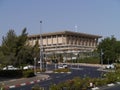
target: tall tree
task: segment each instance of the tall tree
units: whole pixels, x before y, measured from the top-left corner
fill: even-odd
[[[14,31],[15,30],[9,30],[9,31],[5,37],[3,37],[2,46],[1,44],[0,51],[0,62],[7,65],[10,64],[18,66],[20,66],[24,64],[33,64],[34,60],[34,57],[33,56],[37,54],[33,54],[37,51],[34,49],[36,47],[32,47],[27,43],[28,33],[25,31],[27,31],[25,27],[22,31],[21,35],[17,36]]]
[[[32,51],[33,46],[32,48],[28,43],[27,45],[27,41],[28,35],[27,37],[28,33],[26,32],[27,30],[28,29],[24,28],[20,36],[19,35],[17,41],[16,45],[17,43],[16,56],[17,58],[15,63],[20,66],[24,64],[33,64],[33,60],[32,53],[31,54]]]
[[[115,46],[116,58],[117,56],[116,62],[120,62],[120,41],[117,41]]]
[[[6,61],[6,64],[9,64],[7,63],[12,64],[14,63],[12,62],[14,62],[16,58],[15,58],[16,44],[17,37],[14,31],[15,30],[9,30],[9,31],[5,37],[3,37],[3,39],[1,49],[2,52],[5,57],[4,58],[8,59],[4,61]]]
[[[104,63],[114,63],[117,58],[116,47],[117,40],[115,40],[117,39],[113,36],[105,38],[99,43],[98,47],[98,51],[102,53],[103,62]],[[102,49],[102,52],[101,51]]]

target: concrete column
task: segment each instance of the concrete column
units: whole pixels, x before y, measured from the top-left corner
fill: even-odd
[[[90,40],[86,39],[86,46],[89,46],[89,41]]]
[[[81,37],[79,37],[79,45],[81,45]]]
[[[58,45],[58,35],[56,35],[57,42],[56,45]]]
[[[84,46],[84,39],[82,37],[81,41],[82,39],[82,46]]]
[[[81,44],[80,41],[81,40],[79,36],[78,43],[79,46]]]
[[[51,35],[51,47],[53,44],[53,37]]]
[[[92,46],[92,40],[90,38],[90,46]]]
[[[36,40],[34,38],[33,41],[33,45],[35,45]]]
[[[67,43],[67,35],[65,35],[65,46]]]
[[[70,36],[69,44],[72,45],[72,36]]]
[[[48,39],[46,35],[46,47],[48,44]]]
[[[92,38],[92,48],[94,45],[94,40]]]
[[[77,45],[79,45],[79,36],[77,36]]]
[[[67,37],[67,43],[69,46],[69,44],[70,39],[68,35]]]
[[[98,38],[96,38],[96,45],[97,47],[98,39]]]
[[[75,40],[73,35],[72,37],[72,42],[73,46],[75,44]]]
[[[88,39],[88,46],[90,46],[90,39]]]
[[[63,41],[63,34],[62,37],[62,44],[64,44]]]

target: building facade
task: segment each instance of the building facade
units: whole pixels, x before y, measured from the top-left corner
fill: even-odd
[[[60,32],[56,32],[46,33],[39,35],[41,34],[35,35],[29,35],[28,38],[28,43],[32,46],[34,46],[37,40],[40,43],[38,44],[42,43],[42,46],[44,50],[44,54],[60,53],[72,53],[87,52],[91,52],[96,49],[96,47],[98,44],[98,39],[102,37],[101,36],[88,34],[76,32],[68,31],[62,31]]]

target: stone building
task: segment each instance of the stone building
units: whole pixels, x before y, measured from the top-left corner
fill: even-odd
[[[29,35],[28,38],[28,42],[31,46],[35,45],[36,41],[38,41],[40,45],[41,42],[43,44],[41,44],[44,51],[45,56],[46,55],[56,53],[54,54],[58,54],[63,53],[61,54],[68,53],[72,53],[77,54],[81,52],[91,52],[96,49],[96,47],[98,44],[98,39],[102,37],[103,36],[94,35],[83,33],[76,32],[70,31],[63,31],[59,32],[54,32],[46,33],[39,35],[41,34],[35,35]],[[40,38],[41,36],[41,40]]]

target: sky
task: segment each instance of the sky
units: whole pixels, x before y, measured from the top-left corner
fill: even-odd
[[[13,30],[14,30],[17,35],[20,35],[23,29],[27,27],[27,31],[28,35],[43,33],[51,32],[64,31],[66,30],[71,31],[75,31],[83,33],[92,34],[103,36],[103,38],[112,36],[113,34],[119,41],[120,39],[120,0],[0,0],[0,43],[1,45],[3,35],[4,36],[6,36],[7,32],[12,29]],[[42,24],[39,22],[42,21]]]

